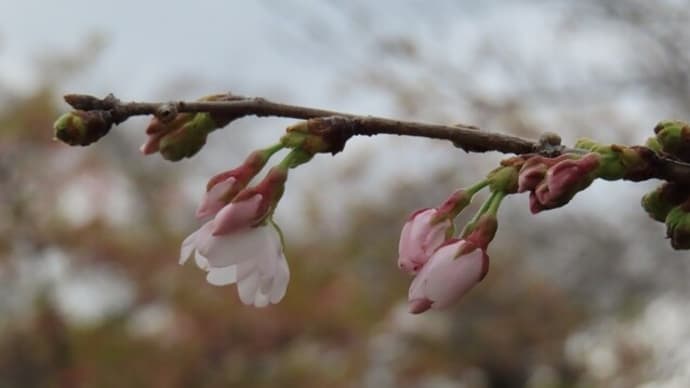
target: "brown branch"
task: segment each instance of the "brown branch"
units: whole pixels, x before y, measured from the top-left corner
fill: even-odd
[[[545,151],[540,143],[512,136],[480,130],[477,126],[459,124],[453,125],[444,125],[404,121],[368,116],[363,116],[272,102],[262,98],[250,98],[233,96],[228,101],[162,102],[123,102],[111,95],[101,99],[87,95],[71,94],[65,96],[65,100],[75,109],[87,111],[98,110],[110,111],[113,115],[115,123],[119,123],[132,116],[153,114],[161,118],[169,117],[181,112],[206,112],[236,119],[253,115],[259,117],[272,116],[299,119],[307,119],[337,116],[350,119],[352,124],[352,135],[364,135],[389,134],[450,140],[458,147],[470,152],[500,151],[498,152],[521,154]]]
[[[140,115],[154,115],[163,120],[175,117],[177,113],[207,112],[224,118],[228,121],[248,116],[264,117],[269,116],[299,119],[303,120],[330,117],[339,117],[347,120],[339,120],[341,127],[337,129],[342,131],[343,122],[347,125],[346,136],[388,134],[448,140],[458,147],[468,152],[498,151],[503,153],[524,154],[536,153],[548,156],[556,156],[564,152],[578,151],[566,148],[560,144],[560,136],[548,132],[537,141],[534,141],[494,132],[484,131],[475,126],[461,124],[445,125],[405,121],[369,116],[364,116],[273,102],[262,98],[250,98],[228,94],[224,101],[122,102],[111,94],[102,99],[88,95],[76,94],[69,94],[64,97],[66,102],[77,110],[107,112],[113,123],[118,124],[133,116]],[[649,168],[627,179],[638,181],[655,178],[681,183],[690,184],[690,164],[656,154],[649,149],[644,155]]]

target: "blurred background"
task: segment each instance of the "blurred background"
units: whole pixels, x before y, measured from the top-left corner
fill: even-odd
[[[276,216],[286,233],[292,278],[286,298],[278,305],[256,310],[240,304],[234,287],[211,287],[194,265],[177,266],[179,243],[199,226],[192,214],[210,176],[237,165],[252,150],[275,142],[291,120],[247,118],[213,134],[203,153],[176,164],[138,154],[147,119],[130,120],[93,146],[74,148],[52,141],[52,122],[68,108],[60,99],[66,93],[114,94],[125,100],[189,99],[224,91],[328,109],[440,123],[460,122],[533,139],[546,130],[559,132],[567,145],[585,135],[604,142],[642,143],[660,119],[690,120],[690,1],[403,1],[139,1],[97,2],[81,0],[54,2],[0,0],[0,387],[483,387],[689,387],[690,379],[690,259],[687,252],[674,252],[664,237],[664,227],[645,216],[638,200],[657,183],[597,182],[565,208],[529,215],[527,194],[509,198],[501,210],[499,232],[489,251],[492,262],[488,277],[452,310],[414,316],[405,312],[409,278],[396,269],[397,241],[402,222],[413,209],[438,205],[452,190],[477,181],[504,156],[496,153],[467,154],[445,142],[385,136],[352,139],[342,154],[319,156],[293,173]]]

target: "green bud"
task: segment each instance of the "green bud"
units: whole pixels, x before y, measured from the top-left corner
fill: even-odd
[[[313,158],[314,154],[310,153],[299,148],[297,148],[289,152],[279,165],[286,169],[294,168],[309,161]]]
[[[654,219],[660,222],[664,222],[668,214],[673,207],[673,205],[663,200],[662,196],[662,192],[661,188],[658,188],[644,195],[641,201],[642,206],[649,216]]]
[[[71,145],[75,145],[86,146],[96,141],[108,133],[112,125],[109,112],[100,111],[77,111],[66,113],[59,117],[54,123],[55,137],[65,143]]]
[[[164,136],[160,142],[159,151],[164,158],[171,161],[178,161],[186,157],[190,157],[194,155],[205,145],[208,134],[217,128],[215,122],[209,113],[197,113],[179,128]]]
[[[679,205],[687,199],[690,195],[690,188],[686,186],[671,182],[666,182],[643,196],[641,203],[643,207],[650,217],[660,222],[664,222],[672,208]]]
[[[348,118],[335,116],[333,117],[315,118],[300,122],[287,128],[286,133],[281,139],[281,143],[286,147],[291,148],[299,148],[311,154],[322,153],[330,153],[334,154],[340,152],[344,147],[346,141],[352,135],[350,131],[352,124]]]
[[[630,147],[613,144],[600,144],[590,139],[584,138],[577,141],[576,148],[585,150],[596,153],[600,156],[599,165],[594,175],[605,180],[615,180],[626,179],[639,180],[644,174],[649,167],[647,159],[643,157],[644,152],[650,152],[642,147]]]
[[[671,244],[674,249],[681,250],[690,249],[690,214],[688,211],[688,202],[680,205],[673,208],[668,214],[665,221],[667,228],[667,237],[671,239]]]
[[[589,151],[594,151],[596,147],[600,146],[600,144],[591,139],[587,138],[579,138],[575,144],[575,148],[581,149]]]
[[[486,176],[489,183],[490,190],[493,192],[516,193],[518,188],[519,167],[511,166],[502,166],[493,170]]]
[[[645,145],[656,153],[661,153],[662,149],[661,145],[656,137],[652,137],[648,138]]]
[[[609,145],[610,146],[598,145],[592,150],[600,155],[600,164],[596,171],[596,176],[608,180],[617,180],[622,179],[626,171],[625,165],[622,159],[622,155],[619,148]]]
[[[284,147],[289,148],[300,148],[306,141],[309,136],[308,134],[296,128],[306,127],[306,122],[301,122],[297,124],[287,128],[286,134],[281,137],[280,142]]]
[[[661,121],[654,129],[658,143],[660,144],[663,151],[674,156],[675,156],[684,161],[690,161],[690,125],[681,121],[669,121]]]

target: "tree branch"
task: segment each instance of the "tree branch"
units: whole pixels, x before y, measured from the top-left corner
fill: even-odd
[[[227,101],[163,102],[122,102],[111,94],[103,99],[81,94],[68,94],[63,98],[75,109],[87,111],[100,110],[110,111],[117,124],[132,116],[153,114],[164,120],[178,113],[206,112],[234,119],[253,115],[259,117],[272,116],[299,119],[309,119],[336,116],[350,119],[352,135],[364,135],[387,134],[433,138],[453,141],[456,146],[468,152],[478,152],[495,151],[506,153],[522,154],[547,151],[541,143],[503,134],[484,131],[475,126],[462,124],[444,125],[404,121],[368,116],[361,116],[339,112],[278,103],[261,98],[252,98],[230,95]]]
[[[340,126],[346,125],[347,137],[354,135],[365,135],[388,134],[431,138],[451,141],[454,145],[468,152],[478,152],[497,151],[502,153],[523,154],[535,153],[551,157],[566,152],[578,151],[561,146],[558,134],[545,133],[538,141],[534,141],[494,132],[484,131],[475,126],[462,124],[445,125],[405,121],[369,116],[362,116],[339,112],[272,102],[263,98],[252,98],[228,94],[222,101],[122,102],[111,94],[102,99],[93,96],[80,94],[69,94],[64,96],[66,102],[76,109],[84,111],[104,111],[109,113],[113,123],[118,124],[133,116],[142,115],[154,115],[164,121],[172,119],[179,113],[190,113],[207,112],[230,121],[247,116],[267,117],[271,116],[306,120],[329,117],[339,117],[347,120],[337,120]],[[648,151],[643,154],[650,168],[629,179],[637,181],[655,178],[681,183],[690,184],[690,164]]]

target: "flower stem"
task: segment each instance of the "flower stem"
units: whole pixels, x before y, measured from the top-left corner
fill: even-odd
[[[484,179],[484,180],[478,182],[471,186],[465,190],[469,195],[471,197],[475,195],[476,193],[480,191],[489,184],[489,180],[488,179]]]
[[[278,225],[273,219],[272,214],[271,216],[267,218],[268,222],[275,228],[279,235],[280,241],[284,251],[285,248],[285,240],[284,235],[281,228]]]
[[[286,170],[296,167],[309,161],[314,155],[304,151],[298,148],[291,150],[289,154],[285,156],[285,157],[279,164],[280,167]]]
[[[277,143],[273,145],[266,148],[260,151],[265,155],[267,159],[274,155],[276,153],[284,148],[284,145],[280,143]]]
[[[502,201],[507,195],[507,193],[500,191],[496,191],[498,192],[493,192],[490,198],[489,199],[489,205],[486,211],[486,212],[495,216],[497,215],[498,211],[499,208]]]
[[[473,230],[477,222],[481,217],[483,215],[488,213],[489,214],[496,216],[501,203],[503,199],[507,194],[501,191],[495,191],[491,193],[490,197],[486,199],[482,206],[473,217],[467,224],[463,230],[462,235],[463,237],[469,235]]]

